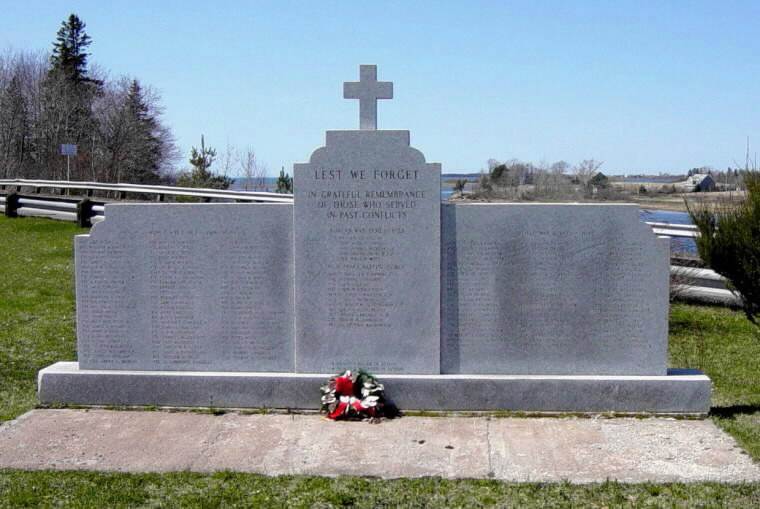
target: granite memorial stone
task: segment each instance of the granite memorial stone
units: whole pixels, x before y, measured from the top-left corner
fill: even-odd
[[[294,367],[293,316],[292,205],[276,204],[114,204],[106,207],[107,220],[95,225],[89,235],[78,235],[75,242],[78,352],[80,368],[86,369],[177,370],[206,371],[292,371]]]
[[[376,66],[361,66],[361,83],[345,83],[345,98],[360,98],[361,131],[327,131],[326,145],[313,153],[309,162],[294,165],[296,296],[296,367],[298,372],[333,372],[349,366],[379,373],[439,373],[440,345],[440,291],[439,287],[440,241],[440,164],[426,163],[422,153],[410,146],[409,131],[376,131],[376,98],[392,98],[391,83],[376,82]]]
[[[511,204],[451,204],[443,207],[442,270],[442,373],[593,375],[662,375],[666,374],[669,264],[669,240],[656,238],[649,227],[639,221],[637,205],[575,204]]]
[[[409,131],[377,130],[377,100],[393,98],[393,84],[377,81],[376,66],[360,66],[360,81],[344,84],[344,97],[359,100],[361,130],[327,132],[325,146],[315,150],[307,163],[294,165],[295,204],[150,204],[106,205],[105,220],[75,240],[78,362],[60,362],[39,371],[39,400],[46,404],[247,407],[319,409],[319,385],[338,370],[363,368],[381,376],[389,398],[402,409],[439,410],[502,410],[556,412],[642,412],[704,414],[710,409],[710,378],[694,370],[667,369],[669,246],[638,219],[637,205],[601,204],[440,204],[440,164],[427,163],[422,153],[410,146]]]

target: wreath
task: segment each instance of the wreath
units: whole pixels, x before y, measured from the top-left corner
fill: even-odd
[[[331,377],[326,384],[321,387],[321,410],[331,420],[361,420],[382,417],[385,405],[384,388],[374,376],[362,370],[353,371],[348,370],[340,374]]]

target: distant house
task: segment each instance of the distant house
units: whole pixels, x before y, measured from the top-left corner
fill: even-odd
[[[707,174],[693,174],[684,181],[678,184],[677,185],[682,192],[706,192],[715,191],[716,187],[715,181],[711,175]]]

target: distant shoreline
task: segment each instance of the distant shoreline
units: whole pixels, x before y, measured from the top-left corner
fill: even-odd
[[[683,199],[675,199],[671,200],[665,199],[654,199],[638,198],[632,195],[631,199],[621,200],[589,200],[581,201],[581,203],[587,203],[612,204],[617,203],[621,204],[632,203],[638,204],[641,209],[650,210],[659,210],[677,212],[688,212]],[[469,202],[512,203],[534,203],[542,200],[520,200],[522,201],[493,199],[487,200],[463,200],[457,199],[453,202],[460,202],[464,201]],[[556,204],[565,203],[576,203],[573,201],[567,201],[557,200]],[[553,201],[547,201],[547,203],[556,203]]]

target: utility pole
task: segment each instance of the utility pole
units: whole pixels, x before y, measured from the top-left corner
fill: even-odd
[[[746,152],[745,161],[745,171],[748,171],[749,169],[749,136],[747,136]]]

